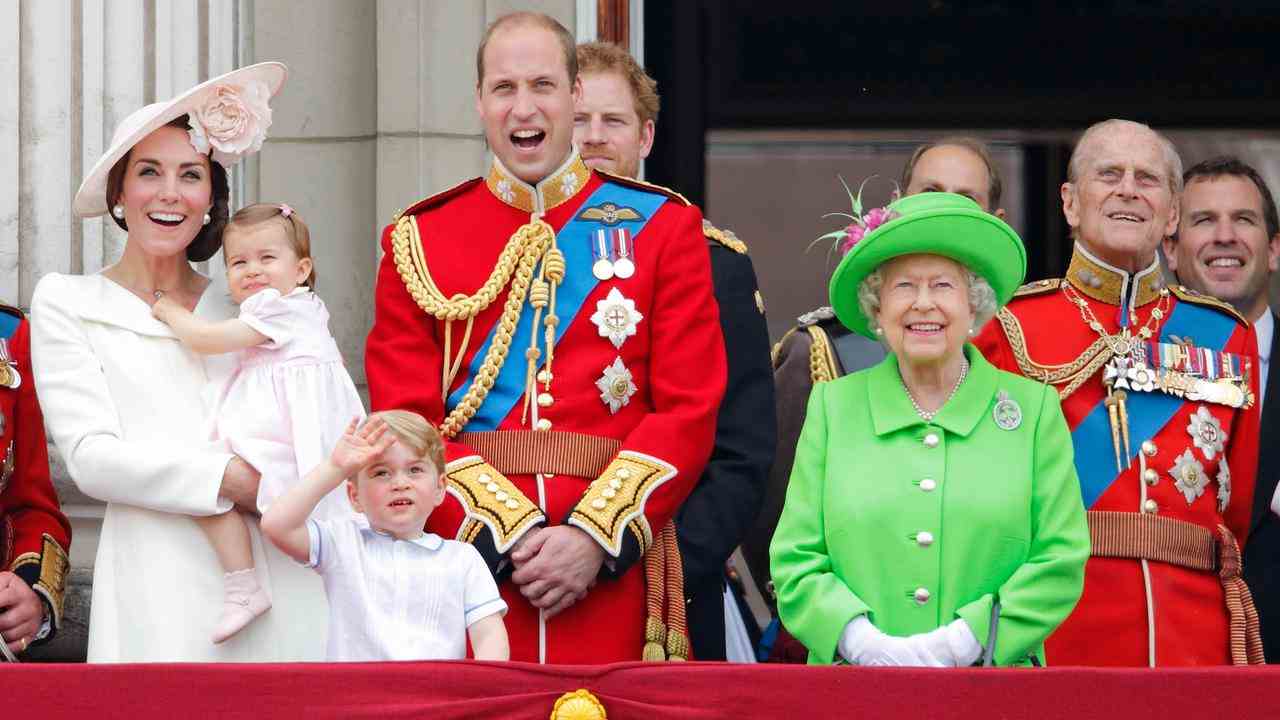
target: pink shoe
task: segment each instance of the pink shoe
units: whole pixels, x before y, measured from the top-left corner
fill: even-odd
[[[253,568],[224,574],[224,595],[223,610],[212,636],[212,642],[217,645],[227,640],[271,607],[270,597],[257,581]]]

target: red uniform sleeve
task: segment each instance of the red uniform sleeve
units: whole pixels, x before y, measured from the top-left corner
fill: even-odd
[[[0,401],[0,412],[9,407],[0,437],[1,476],[10,475],[0,491],[0,520],[7,542],[0,543],[0,548],[8,547],[3,566],[21,577],[47,602],[52,613],[54,629],[60,627],[71,537],[70,523],[60,509],[60,504],[52,483],[42,414],[38,405],[30,359],[29,324],[24,320],[9,341],[10,353],[22,378],[21,385],[13,391],[0,388],[0,393],[12,393],[16,395],[12,403]]]
[[[618,456],[588,488],[567,521],[590,533],[615,559],[622,554],[625,532],[629,526],[642,554],[653,538],[673,516],[702,473],[713,446],[717,412],[726,384],[726,360],[717,304],[714,299],[710,260],[699,210],[684,206],[662,251],[652,308],[649,377],[652,409],[625,438]]]
[[[1252,406],[1238,411],[1225,449],[1226,461],[1230,469],[1231,483],[1231,494],[1224,516],[1225,523],[1235,536],[1241,548],[1245,546],[1250,526],[1259,455],[1261,407],[1260,374],[1256,333],[1251,324],[1247,329],[1238,330],[1226,348],[1226,352],[1235,353],[1250,363],[1249,381],[1255,400]]]

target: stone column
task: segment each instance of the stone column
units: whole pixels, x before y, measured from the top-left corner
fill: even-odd
[[[341,349],[354,382],[364,383],[363,360],[364,339],[372,322],[374,258],[369,250],[378,226],[375,210],[376,125],[377,121],[376,4],[343,0],[311,0],[303,5],[290,0],[255,0],[253,10],[253,61],[280,60],[290,67],[290,76],[281,95],[275,101],[270,135],[258,159],[256,201],[287,203],[294,207],[309,226],[318,282],[316,291],[325,300],[331,315],[330,328]]]

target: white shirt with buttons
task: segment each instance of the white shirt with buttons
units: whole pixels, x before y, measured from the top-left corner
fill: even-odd
[[[414,540],[400,540],[370,528],[363,516],[351,518],[307,522],[310,545],[308,565],[322,576],[329,606],[329,628],[327,654],[328,661],[357,661],[459,659],[466,657],[466,631],[470,625],[495,613],[505,614],[507,606],[500,596],[495,581],[477,550],[473,546],[427,533]]]

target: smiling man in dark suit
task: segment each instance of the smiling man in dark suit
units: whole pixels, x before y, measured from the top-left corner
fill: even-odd
[[[1260,454],[1249,538],[1244,551],[1244,576],[1251,589],[1260,618],[1265,654],[1269,662],[1280,662],[1280,497],[1277,493],[1277,480],[1280,476],[1280,453],[1275,442],[1264,442],[1280,431],[1279,375],[1269,372],[1269,362],[1277,347],[1276,317],[1268,304],[1269,278],[1280,264],[1280,223],[1272,194],[1256,169],[1233,157],[1219,157],[1199,163],[1185,172],[1180,224],[1176,236],[1165,240],[1164,248],[1170,269],[1176,273],[1180,282],[1204,294],[1213,295],[1232,304],[1256,328],[1259,354],[1259,401],[1262,405]]]

